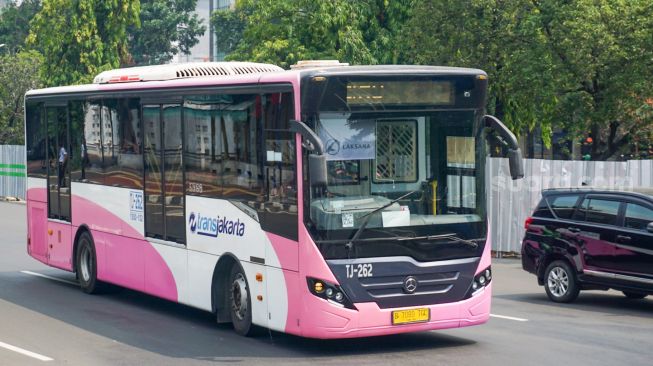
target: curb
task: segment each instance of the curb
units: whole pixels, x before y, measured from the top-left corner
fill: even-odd
[[[0,202],[6,202],[19,204],[23,204],[27,203],[25,201],[20,199],[20,198],[10,196],[4,197],[5,196],[0,196]]]

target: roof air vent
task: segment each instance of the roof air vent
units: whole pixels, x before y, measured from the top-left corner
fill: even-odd
[[[203,63],[195,63],[173,64],[116,69],[103,72],[97,75],[94,79],[94,84],[102,84],[117,83],[174,80],[177,79],[201,77],[222,77],[232,75],[241,75],[284,71],[279,67],[271,64],[267,64],[246,62],[205,62]]]

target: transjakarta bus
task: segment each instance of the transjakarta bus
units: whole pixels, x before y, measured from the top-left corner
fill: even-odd
[[[359,337],[468,326],[488,321],[492,282],[485,190],[484,161],[490,135],[506,145],[515,177],[521,175],[520,153],[513,136],[496,118],[483,115],[488,77],[482,70],[423,66],[349,66],[336,62],[306,63],[287,72],[273,65],[234,62],[168,65],[114,70],[98,74],[93,84],[34,90],[26,93],[26,117],[28,253],[42,263],[76,273],[83,292],[98,293],[110,283],[215,313],[218,322],[232,322],[237,333],[248,336],[257,326],[313,338]]]

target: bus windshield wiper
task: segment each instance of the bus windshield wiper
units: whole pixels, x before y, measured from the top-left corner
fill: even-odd
[[[425,236],[418,239],[432,240],[445,239],[446,239],[465,244],[475,249],[478,248],[478,244],[470,240],[464,239],[461,238],[452,233],[446,233],[448,234],[433,235]]]
[[[397,198],[392,200],[388,203],[380,207],[375,209],[361,217],[364,219],[357,231],[345,246],[347,249],[352,250],[354,245],[354,243],[365,229],[372,215],[389,207],[395,203],[419,191],[420,190],[414,190],[407,193]]]

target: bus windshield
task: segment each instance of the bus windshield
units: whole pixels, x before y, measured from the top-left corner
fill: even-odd
[[[449,235],[464,239],[476,240],[485,238],[484,176],[483,159],[484,145],[478,136],[477,113],[473,111],[432,111],[427,113],[386,113],[382,115],[373,113],[320,113],[315,123],[317,133],[324,143],[327,156],[328,183],[326,187],[312,189],[309,207],[310,221],[318,236],[325,243],[350,240],[365,220],[364,233],[360,233],[360,238],[398,238],[402,241],[412,238],[437,235]]]

